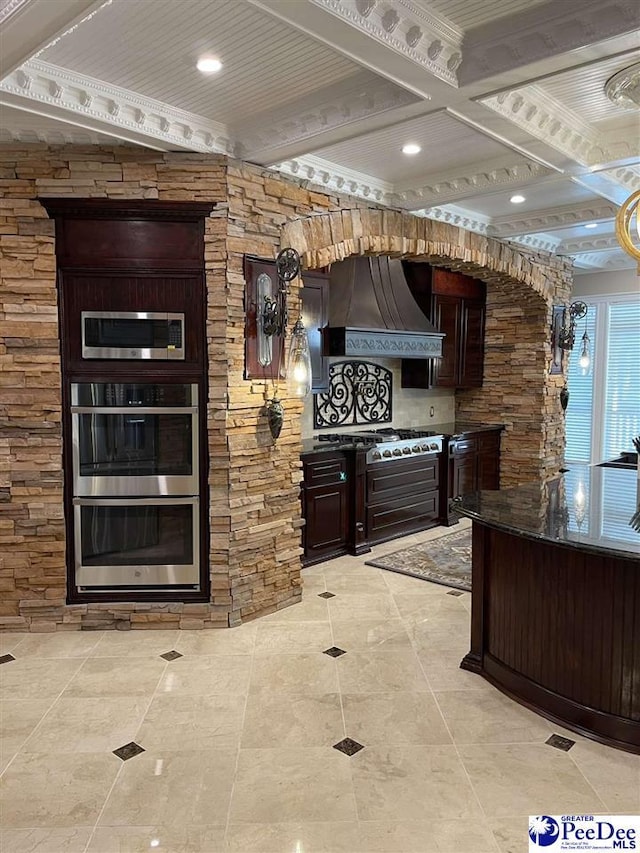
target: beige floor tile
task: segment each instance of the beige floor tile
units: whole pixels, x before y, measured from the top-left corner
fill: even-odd
[[[488,825],[483,819],[467,820],[442,820],[434,819],[427,821],[414,821],[400,822],[372,820],[360,822],[360,836],[358,850],[368,853],[445,853],[497,853],[498,848]]]
[[[2,665],[0,673],[0,686],[3,697],[9,697],[14,700],[31,700],[40,701],[46,698],[54,698],[59,695],[82,665],[82,660],[78,659],[54,660],[46,660],[34,658],[17,659]]]
[[[337,595],[349,594],[354,595],[364,594],[368,595],[377,593],[387,595],[389,591],[387,586],[378,569],[371,567],[367,567],[367,571],[363,572],[359,571],[347,570],[340,574],[336,573],[326,578],[327,588],[330,584],[331,592]]]
[[[455,743],[465,744],[498,743],[543,743],[553,731],[553,725],[544,718],[513,701],[494,688],[494,690],[472,691],[464,690],[456,691],[436,692],[435,697],[437,702]]]
[[[12,829],[0,831],[0,850],[4,853],[84,853],[88,841],[93,831],[90,827],[67,827],[63,828],[44,828]]]
[[[206,750],[225,747],[238,747],[240,739],[245,703],[244,695],[219,695],[207,696],[176,694],[165,694],[154,698],[135,737],[136,742],[149,751],[157,751],[168,745],[172,750]]]
[[[640,756],[612,749],[596,742],[577,738],[576,734],[567,734],[577,742],[568,753],[604,803],[609,812],[621,814],[640,815]]]
[[[398,618],[389,618],[389,619],[332,620],[333,642],[337,647],[350,651],[368,650],[372,651],[379,650],[411,649],[411,642],[402,620]]]
[[[392,596],[387,593],[357,594],[342,593],[333,598],[328,599],[328,603],[331,620],[343,621],[347,619],[397,619],[399,615]],[[329,583],[327,588],[333,592]]]
[[[26,632],[0,632],[0,655],[9,653],[13,653],[13,652],[22,640],[30,636],[30,634]]]
[[[21,753],[15,758],[4,774],[0,802],[3,826],[7,829],[12,828],[43,827],[88,827],[94,825],[113,782],[121,766],[121,762],[116,756],[109,754],[60,754],[42,755]]]
[[[266,824],[230,824],[227,833],[227,850],[231,853],[356,853],[360,852],[358,825],[356,821],[341,821],[339,822],[325,822],[303,823],[298,822]]]
[[[364,821],[371,820],[406,821],[440,819],[473,819],[482,817],[482,812],[453,746],[403,746],[366,748],[350,759],[359,819]]]
[[[158,657],[128,658],[104,658],[87,658],[64,690],[63,697],[92,698],[126,696],[151,696],[159,684],[162,675],[170,664]]]
[[[324,694],[286,695],[275,693],[262,692],[258,694],[250,694],[246,709],[241,744],[243,748],[259,748],[331,746],[345,737],[344,725],[339,694],[335,693]]]
[[[99,826],[127,826],[136,827],[161,825],[169,819],[171,827],[186,826],[215,826],[225,824],[233,782],[237,750],[233,749],[217,749],[215,750],[181,751],[159,750],[141,754],[125,762],[109,797],[99,822]]]
[[[144,657],[149,656],[156,657],[175,648],[180,631],[176,630],[132,630],[128,631],[106,631],[90,655],[94,657]]]
[[[461,597],[447,595],[447,587],[439,586],[440,594],[424,595],[416,595],[412,593],[394,593],[393,598],[400,614],[401,618],[412,622],[429,623],[439,623],[470,625],[470,619],[469,614],[460,600]]]
[[[312,574],[313,569],[302,570],[301,574],[303,593],[303,598],[312,594],[317,594],[326,590],[325,577],[321,570],[317,571]]]
[[[298,654],[308,652],[321,652],[333,645],[331,627],[328,622],[291,622],[289,623],[264,623],[258,625],[255,642],[255,654]]]
[[[384,580],[389,590],[393,594],[410,594],[415,596],[420,595],[440,595],[447,590],[441,585],[418,578],[413,577],[397,572],[388,570],[380,572],[384,576]]]
[[[511,818],[495,819],[491,821],[491,827],[500,853],[528,853],[529,849],[528,822],[528,816],[523,816],[516,818]]]
[[[355,820],[356,815],[350,772],[350,758],[331,748],[241,749],[229,817],[232,823],[257,823]]]
[[[567,753],[562,753],[545,744],[510,745],[462,745],[457,748],[462,761],[485,812],[489,818],[515,817],[533,814],[566,814],[603,813],[607,809]]]
[[[432,691],[479,690],[496,690],[486,680],[477,674],[461,669],[459,665],[464,655],[456,650],[446,649],[439,650],[419,651],[418,658],[422,666]],[[468,642],[465,641],[465,655],[468,650]]]
[[[435,652],[443,650],[454,652],[460,655],[460,660],[470,650],[470,626],[457,620],[449,623],[445,620],[434,622],[425,621],[413,623],[409,620],[405,620],[405,624],[413,645],[418,652]]]
[[[303,590],[303,598],[301,602],[279,610],[260,619],[260,624],[264,623],[281,622],[327,622],[329,619],[329,613],[325,599],[319,597],[317,593],[310,591],[306,594]]]
[[[321,653],[312,654],[284,655],[257,655],[254,659],[250,685],[250,694],[263,692],[272,693],[280,692],[287,695],[316,693],[323,694],[338,692],[338,684],[336,662],[333,658]]]
[[[214,655],[176,659],[170,663],[161,679],[158,689],[159,694],[168,693],[196,695],[231,694],[246,694],[248,687],[251,668],[251,657],[247,655]]]
[[[253,653],[255,637],[259,622],[257,621],[233,628],[192,631],[179,631],[175,645],[175,649],[185,656],[196,656],[221,654],[226,655],[244,655]]]
[[[221,853],[225,852],[224,836],[225,832],[224,825],[205,827],[196,826],[190,827],[175,826],[169,825],[147,827],[143,826],[133,827],[122,826],[106,827],[97,827],[88,847],[86,853]]]
[[[395,651],[349,652],[336,660],[340,688],[343,693],[385,693],[399,691],[411,692],[420,691],[430,691],[426,679],[413,650],[403,649]]]
[[[62,753],[89,753],[110,752],[133,740],[148,707],[149,699],[145,697],[124,697],[76,698],[60,698],[49,711],[22,748],[24,752],[53,754]]]
[[[346,731],[348,736],[365,745],[450,744],[452,741],[436,703],[431,694],[424,692],[411,693],[405,692],[394,693],[365,693],[353,694],[343,693],[343,703]]]
[[[6,758],[19,750],[53,704],[53,700],[46,699],[40,700],[26,700],[16,701],[9,699],[0,701],[0,755]],[[0,678],[0,688],[2,688],[2,682]]]
[[[21,658],[32,657],[49,659],[52,658],[67,658],[88,657],[93,651],[102,637],[104,632],[90,632],[75,631],[54,633],[32,634],[26,635],[15,654]]]

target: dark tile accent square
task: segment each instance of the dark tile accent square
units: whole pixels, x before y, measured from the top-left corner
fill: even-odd
[[[458,597],[464,594],[462,591],[455,590],[451,590],[446,593],[446,594]]]
[[[172,661],[177,659],[183,656],[183,655],[175,650],[172,650],[168,652],[160,655],[160,657],[168,661]]]
[[[0,657],[0,664],[2,664],[15,660],[14,656],[10,654],[6,654],[1,656]]]
[[[327,599],[334,597],[336,595],[332,593],[327,591],[319,594],[319,597]]]
[[[545,743],[553,747],[561,750],[567,752],[575,743],[575,741],[558,735],[554,734],[549,737]]]
[[[349,756],[352,756],[364,748],[364,746],[350,738],[346,738],[332,746],[337,750]]]
[[[334,658],[336,658],[346,653],[346,651],[334,646],[327,649],[323,653],[328,655]]]
[[[145,751],[141,746],[134,742],[131,742],[113,751],[113,753],[124,761],[125,761]]]

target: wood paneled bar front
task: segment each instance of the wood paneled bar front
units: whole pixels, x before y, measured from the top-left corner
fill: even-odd
[[[479,492],[461,499],[457,510],[473,520],[471,648],[460,667],[479,674],[514,699],[569,729],[607,744],[640,754],[640,536],[631,522],[637,513],[635,472],[596,468],[575,469],[545,484],[528,484],[496,492]]]

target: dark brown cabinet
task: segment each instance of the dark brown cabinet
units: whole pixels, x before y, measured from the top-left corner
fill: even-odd
[[[500,446],[501,428],[488,430],[469,432],[448,439],[448,498],[444,513],[446,523],[455,523],[457,516],[451,513],[448,500],[477,491],[498,489],[500,478]]]
[[[303,321],[308,335],[312,368],[312,393],[323,392],[329,390],[329,359],[323,355],[322,346],[322,329],[328,324],[329,316],[329,276],[323,273],[305,272],[303,278],[304,286],[301,292]]]
[[[440,331],[445,333],[442,358],[426,360],[416,359],[406,359],[402,361],[402,387],[413,388],[431,388],[435,387],[462,388],[481,387],[483,378],[485,315],[486,296],[484,283],[463,274],[432,267],[428,265],[407,262],[404,266],[406,277],[413,295],[420,307]]]
[[[350,508],[351,496],[348,459],[345,453],[329,451],[302,455],[303,477],[301,496],[302,504],[302,515],[306,522],[303,528],[303,565],[309,565],[347,552],[350,527]]]

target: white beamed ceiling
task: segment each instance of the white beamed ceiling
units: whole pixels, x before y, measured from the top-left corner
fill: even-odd
[[[577,270],[632,268],[635,263],[615,243],[614,219],[618,204],[640,186],[640,111],[614,105],[604,93],[604,84],[613,74],[639,61],[640,6],[631,0],[179,0],[0,0],[0,48],[10,46],[6,66],[0,57],[0,145],[18,142],[101,144],[114,141],[159,149],[228,153],[318,185],[537,248],[574,256]],[[219,75],[203,76],[194,67],[201,54],[215,54],[224,64]],[[423,146],[418,156],[406,157],[399,149],[408,141]],[[509,201],[514,192],[527,197],[518,207]]]

